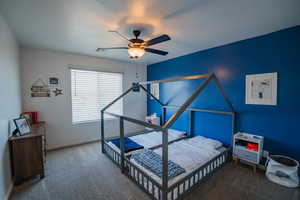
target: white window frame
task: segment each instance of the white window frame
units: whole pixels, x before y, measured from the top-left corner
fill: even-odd
[[[120,96],[123,93],[124,89],[124,72],[118,72],[101,70],[97,69],[89,68],[88,69],[79,67],[74,67],[71,65],[69,65],[73,67],[68,67],[69,73],[70,92],[70,101],[71,115],[71,119],[72,125],[76,125],[94,123],[99,123],[101,120],[101,115],[99,115],[99,119],[93,120],[88,120],[76,122],[73,121],[73,109],[72,102],[73,104],[72,95],[72,70],[90,71],[95,72],[112,73],[121,74],[122,76],[122,83],[121,81],[122,87],[121,85],[122,89]],[[110,120],[116,120],[116,117],[109,115],[105,115],[104,119],[105,121]],[[121,107],[122,111],[121,115],[123,115],[124,111],[124,103],[123,98],[122,98],[118,100],[121,101]]]

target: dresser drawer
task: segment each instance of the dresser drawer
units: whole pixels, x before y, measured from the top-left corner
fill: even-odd
[[[233,154],[239,158],[240,159],[253,163],[257,164],[259,159],[259,155],[258,152],[252,152],[248,150],[239,148],[233,148]]]

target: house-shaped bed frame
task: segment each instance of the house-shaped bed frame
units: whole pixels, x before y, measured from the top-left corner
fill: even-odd
[[[232,119],[232,136],[235,131],[235,121],[236,115],[233,106],[214,73],[210,74],[206,74],[159,80],[145,82],[133,83],[132,87],[125,92],[101,110],[101,131],[102,153],[105,153],[121,170],[128,177],[142,189],[153,199],[163,200],[172,199],[182,199],[191,191],[196,188],[204,180],[211,175],[218,169],[222,167],[230,158],[231,147],[229,147],[220,154],[184,177],[172,185],[168,185],[168,144],[173,143],[168,141],[168,130],[181,115],[185,111],[189,111],[189,133],[192,134],[193,124],[193,112],[203,112],[227,115],[231,115]],[[163,167],[162,184],[156,181],[132,162],[130,160],[125,154],[124,141],[124,121],[128,121],[140,125],[162,132],[162,154]],[[129,117],[107,112],[106,110],[112,105],[133,90],[134,92],[143,90],[162,106],[162,127]],[[193,80],[194,79],[205,79],[189,98],[180,106],[171,106],[165,105],[148,91],[144,86],[145,85],[156,83]],[[212,79],[215,82],[231,111],[210,110],[206,109],[189,108],[189,106],[203,90]],[[105,139],[104,124],[104,113],[119,118],[120,126],[120,153],[112,148]],[[172,115],[169,120],[165,122],[166,118],[166,109],[177,109],[177,112]]]

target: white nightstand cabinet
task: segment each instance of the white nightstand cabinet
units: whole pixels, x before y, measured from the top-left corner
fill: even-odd
[[[245,133],[239,132],[234,135],[233,146],[233,156],[235,159],[239,159],[256,165],[259,164],[262,157],[263,149],[263,145],[264,137]]]

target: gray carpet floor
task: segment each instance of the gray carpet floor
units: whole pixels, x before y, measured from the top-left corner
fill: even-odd
[[[125,176],[121,174],[120,170],[104,155],[100,151],[100,143],[92,143],[54,151],[47,153],[46,172],[46,176],[43,180],[33,179],[17,187],[15,187],[11,199],[22,200],[137,200],[150,199],[147,195]],[[228,162],[222,169],[217,172],[200,186],[199,189],[191,193],[186,199],[189,200],[248,200],[300,200],[300,189],[291,189],[280,186],[268,181],[262,172],[253,173],[250,167],[241,164],[237,165]]]

